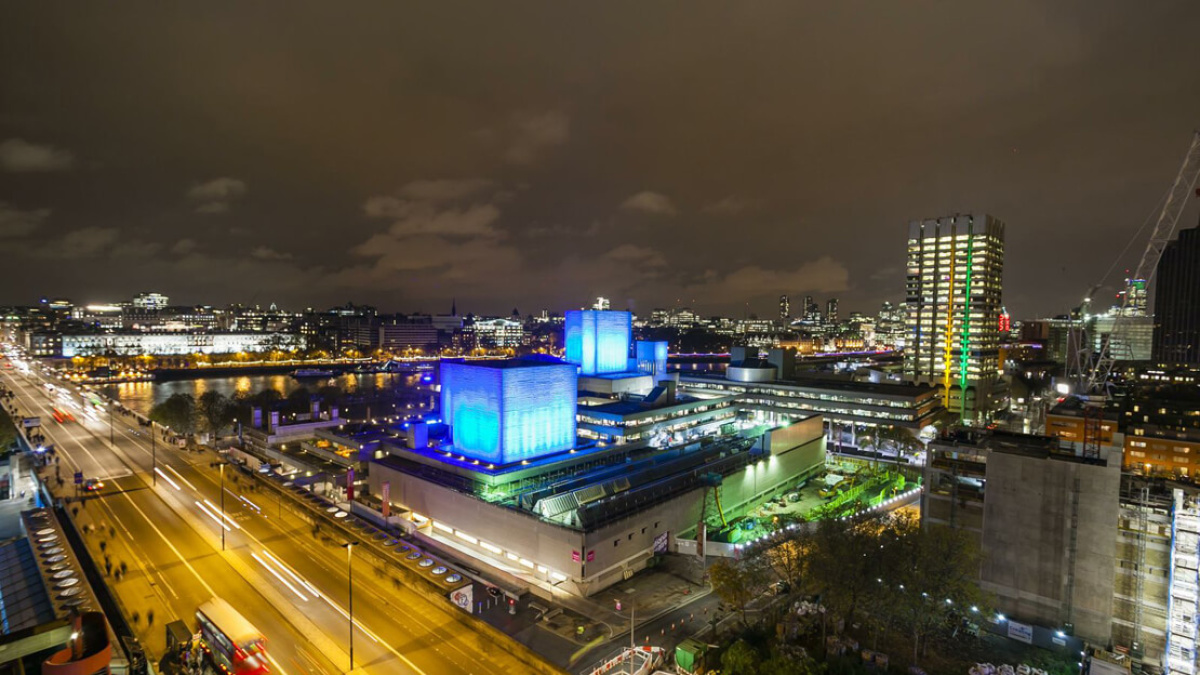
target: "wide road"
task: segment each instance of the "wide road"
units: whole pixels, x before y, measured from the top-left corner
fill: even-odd
[[[78,522],[98,528],[87,536],[94,555],[101,560],[100,541],[117,570],[124,561],[129,573],[111,583],[129,616],[137,612],[139,636],[152,654],[160,654],[164,646],[163,622],[179,618],[195,629],[194,608],[213,594],[229,600],[267,637],[275,672],[343,672],[349,667],[349,643],[347,551],[327,536],[315,537],[310,525],[273,496],[252,490],[252,481],[226,466],[223,485],[213,452],[188,452],[150,441],[150,430],[121,414],[110,416],[84,403],[76,387],[54,382],[57,391],[49,391],[41,375],[3,371],[4,381],[16,394],[20,414],[41,416],[46,442],[54,444],[60,457],[61,494],[74,495],[72,479],[76,471],[106,483],[99,496],[79,503]],[[496,649],[453,619],[451,605],[435,605],[392,581],[385,566],[376,567],[356,552],[350,559],[354,567],[354,667],[370,673],[523,673],[529,670],[504,650]],[[53,409],[70,412],[75,421],[56,422]],[[147,625],[148,611],[154,612],[154,625]]]

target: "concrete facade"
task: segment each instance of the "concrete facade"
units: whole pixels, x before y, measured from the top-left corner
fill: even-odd
[[[992,452],[988,457],[982,541],[986,556],[981,572],[981,587],[996,595],[999,611],[1020,620],[1052,627],[1074,625],[1074,634],[1104,645],[1111,639],[1120,479],[1120,465],[1099,460],[1085,461],[1073,455],[1004,449]]]
[[[395,513],[405,513],[430,534],[451,539],[490,566],[587,597],[646,567],[650,559],[658,553],[674,550],[674,539],[694,535],[706,495],[704,489],[696,489],[656,502],[654,494],[646,495],[646,505],[628,516],[593,529],[570,527],[526,511],[487,501],[470,493],[432,482],[405,470],[404,464],[388,457],[372,462],[366,487],[372,495],[379,496],[386,481]],[[801,478],[824,466],[825,446],[820,417],[812,417],[766,441],[770,452],[740,471],[725,477],[720,487],[721,500],[730,519],[766,495],[780,495],[794,487]]]

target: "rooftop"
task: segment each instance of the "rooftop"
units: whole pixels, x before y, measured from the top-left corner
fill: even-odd
[[[470,360],[446,360],[444,364],[458,364],[491,369],[514,369],[572,365],[561,361],[538,360],[532,359],[515,358],[511,359],[492,359]]]

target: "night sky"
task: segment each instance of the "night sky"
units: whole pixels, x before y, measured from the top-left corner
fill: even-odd
[[[455,296],[460,310],[487,313],[569,309],[602,294],[637,311],[679,304],[707,313],[774,315],[778,294],[840,296],[842,309],[875,312],[882,300],[902,301],[907,221],[968,211],[988,211],[1007,223],[1005,303],[1016,318],[1064,313],[1101,277],[1168,188],[1200,117],[1200,2],[849,2],[328,2],[7,2],[0,14],[0,304],[32,302],[44,294],[81,301],[124,300],[140,290],[158,290],[180,303],[276,303],[294,309],[363,301],[390,311],[446,311]],[[1199,208],[1191,204],[1181,225],[1195,226]],[[1136,265],[1140,241],[1122,264]]]

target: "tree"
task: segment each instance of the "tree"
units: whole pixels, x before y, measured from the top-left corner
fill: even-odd
[[[0,408],[0,454],[6,454],[17,438],[17,431],[14,422],[6,411]]]
[[[883,525],[876,519],[860,519],[849,522],[830,520],[820,522],[813,537],[812,551],[808,564],[810,576],[814,584],[823,590],[823,604],[847,620],[852,619],[862,600],[866,598],[879,578],[877,572],[881,555],[879,535]]]
[[[288,394],[283,404],[284,411],[291,413],[305,413],[310,410],[311,394],[307,389],[299,388]]]
[[[807,524],[786,516],[777,516],[772,522],[776,534],[767,540],[771,542],[765,552],[764,560],[771,570],[793,589],[798,589],[804,580],[811,544],[811,537],[806,530]]]
[[[758,675],[815,675],[820,672],[820,668],[811,658],[777,655],[761,663],[757,670]]]
[[[709,574],[713,590],[721,600],[737,608],[741,614],[743,626],[748,626],[746,614],[750,602],[764,593],[768,582],[759,557],[754,557],[736,561],[722,560],[709,567]]]
[[[721,657],[721,661],[723,672],[729,675],[754,675],[758,672],[759,656],[756,650],[743,640],[739,639],[727,648]]]
[[[214,439],[218,438],[222,429],[223,429],[234,421],[235,413],[233,402],[227,397],[217,391],[208,391],[201,395],[196,404],[199,417],[205,428],[212,434]]]
[[[196,406],[194,398],[189,394],[177,393],[152,408],[149,415],[150,419],[183,435],[190,435],[195,430],[196,412]]]
[[[955,621],[961,619],[966,608],[983,604],[984,597],[977,582],[982,557],[977,544],[963,531],[945,527],[917,527],[898,535],[894,545],[889,546],[893,579],[898,581],[894,607],[897,620],[912,637],[914,662],[920,656],[929,636],[939,631],[953,628]]]

